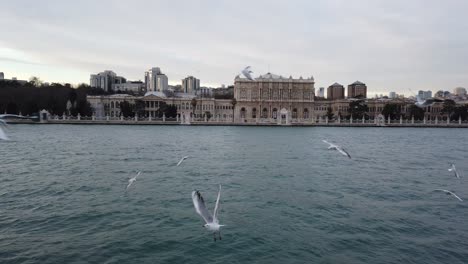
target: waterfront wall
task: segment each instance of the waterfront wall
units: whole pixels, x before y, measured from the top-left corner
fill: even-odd
[[[293,119],[286,123],[283,123],[275,119],[244,120],[244,122],[232,122],[232,120],[204,119],[191,120],[188,118],[183,120],[178,118],[113,118],[107,117],[103,118],[85,117],[78,117],[58,116],[50,119],[33,121],[34,120],[8,120],[8,124],[66,124],[89,125],[193,125],[216,126],[277,126],[324,127],[416,127],[441,127],[468,128],[468,121],[426,120],[413,120],[401,119],[395,120],[373,119],[363,120],[341,119],[329,121],[325,119],[307,120],[303,120]]]

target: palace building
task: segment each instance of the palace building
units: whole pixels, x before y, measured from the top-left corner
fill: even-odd
[[[296,122],[309,120],[312,116],[311,112],[314,107],[315,90],[314,86],[315,82],[313,77],[305,79],[301,77],[298,80],[291,77],[287,78],[270,73],[266,73],[253,80],[237,77],[235,78],[234,91],[234,97],[237,101],[235,115],[235,120],[242,123],[259,122],[272,122],[280,124],[289,124],[292,122]]]

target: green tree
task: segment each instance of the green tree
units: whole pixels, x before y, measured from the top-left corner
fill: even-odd
[[[145,114],[145,105],[144,101],[140,100],[135,100],[135,104],[134,109],[135,113],[138,117],[146,115]]]
[[[30,82],[33,86],[37,87],[41,86],[43,82],[37,77],[36,76],[32,76],[29,80],[29,84]]]
[[[134,105],[131,105],[128,101],[124,101],[120,103],[120,111],[122,115],[126,118],[129,117],[133,117],[135,116],[134,109]]]
[[[391,119],[396,119],[400,117],[401,113],[401,106],[398,106],[400,105],[390,103],[385,105],[382,111],[382,114],[387,118],[390,116]]]
[[[455,112],[457,107],[455,101],[449,99],[444,101],[442,111],[441,111],[444,115],[446,113],[451,120]]]
[[[207,120],[210,120],[212,116],[211,112],[207,111],[205,111],[205,115],[207,118]]]
[[[331,107],[330,106],[327,110],[327,114],[326,115],[328,118],[328,120],[332,120],[334,118],[334,114]]]
[[[191,105],[193,110],[192,114],[193,112],[193,117],[195,117],[196,108],[197,104],[198,103],[196,98],[193,98],[191,101]]]
[[[355,101],[351,101],[349,104],[349,111],[348,109],[349,114],[353,116],[353,118],[362,118],[367,113],[369,108],[364,100],[357,100]]]
[[[413,104],[413,105],[410,106],[408,110],[410,117],[414,117],[415,120],[420,120],[424,119],[424,115],[425,113],[424,109],[421,108]]]
[[[468,117],[468,105],[464,105],[460,106],[457,106],[454,111],[453,116],[452,116],[454,120],[458,120],[460,117],[462,120],[466,120]]]
[[[235,99],[234,97],[231,101],[232,108],[233,112],[232,118],[232,122],[234,122],[235,107],[237,103],[236,97]]]
[[[166,117],[171,118],[176,118],[177,114],[177,107],[174,105],[167,105],[167,106],[164,111],[164,112],[166,116]]]
[[[76,102],[77,98],[77,91],[74,89],[72,89],[69,94],[68,98],[72,104],[73,106],[75,102]]]

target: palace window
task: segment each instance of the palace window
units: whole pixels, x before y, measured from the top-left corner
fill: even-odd
[[[267,118],[268,116],[268,112],[267,108],[263,108],[262,112],[262,116],[260,117],[264,118]]]
[[[275,119],[277,118],[277,110],[278,109],[274,108],[272,114],[272,118]]]
[[[309,117],[309,112],[307,108],[304,109],[303,117],[304,119],[308,119]]]
[[[252,111],[252,118],[256,118],[256,110],[257,112],[256,108],[253,108]]]
[[[243,107],[242,107],[240,112],[240,116],[241,118],[245,118],[246,114],[246,109]]]
[[[297,110],[295,107],[292,112],[292,118],[297,118]]]

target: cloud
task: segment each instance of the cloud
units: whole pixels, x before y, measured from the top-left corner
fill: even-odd
[[[468,59],[468,37],[460,32],[466,32],[468,23],[463,22],[464,12],[468,7],[467,2],[454,0],[448,2],[415,0],[411,1],[358,0],[354,1],[331,0],[307,1],[162,1],[59,1],[47,0],[39,2],[31,1],[8,1],[0,11],[0,24],[9,30],[9,34],[0,37],[0,47],[15,49],[45,64],[68,69],[72,72],[95,72],[110,69],[130,79],[142,79],[144,70],[154,66],[160,66],[174,84],[189,74],[200,78],[203,84],[232,83],[233,79],[245,65],[252,65],[257,75],[269,70],[285,76],[315,76],[318,86],[327,86],[334,82],[350,83],[358,79],[368,84],[369,90],[405,92],[409,88],[416,89],[450,89],[457,86],[465,86],[468,82],[466,59]],[[86,82],[88,77],[82,74],[63,81],[72,82]],[[8,61],[4,60],[7,67],[14,59],[23,60],[17,56]],[[54,76],[53,70],[47,74]]]

